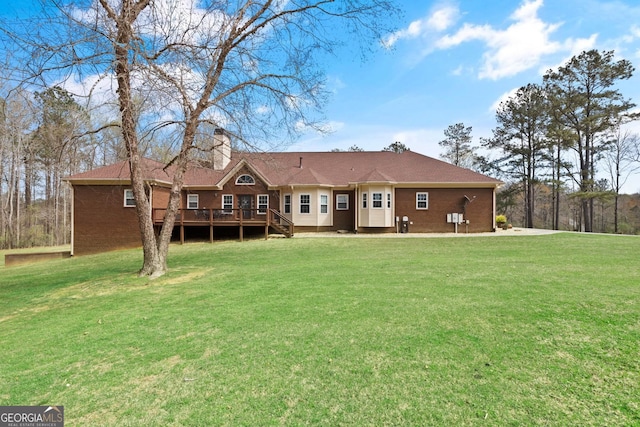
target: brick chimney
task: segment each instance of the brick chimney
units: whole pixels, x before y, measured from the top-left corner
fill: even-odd
[[[214,170],[224,170],[231,160],[231,142],[229,134],[223,128],[216,128],[214,132],[213,164]]]

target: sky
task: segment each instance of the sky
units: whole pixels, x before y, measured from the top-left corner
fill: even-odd
[[[461,123],[472,128],[473,144],[479,145],[481,137],[489,137],[495,125],[496,105],[527,83],[541,83],[546,70],[555,69],[573,56],[590,49],[615,50],[617,59],[626,59],[640,67],[640,0],[439,0],[433,1],[395,0],[405,13],[396,32],[388,35],[365,61],[347,53],[327,61],[325,68],[332,97],[326,108],[326,119],[332,132],[327,135],[309,133],[285,149],[292,151],[326,151],[357,146],[366,150],[379,150],[398,140],[414,151],[437,158],[444,151],[438,144],[444,137],[444,130],[450,125]],[[624,96],[640,105],[640,70],[631,79],[617,85]],[[31,0],[18,0],[11,2],[0,1],[0,15],[14,15],[28,11]],[[640,171],[629,179],[622,191],[631,193],[640,192]],[[640,122],[631,129],[640,133]]]
[[[353,145],[369,150],[379,150],[398,140],[414,151],[437,158],[444,151],[437,143],[445,138],[444,131],[448,126],[461,122],[472,127],[473,144],[478,146],[480,137],[489,137],[496,125],[495,114],[497,105],[520,87],[530,83],[541,83],[546,70],[555,69],[573,56],[590,49],[615,50],[617,59],[627,59],[640,69],[640,2],[636,0],[495,0],[425,1],[403,0],[399,3],[406,13],[398,31],[386,39],[387,49],[380,49],[365,62],[346,59],[327,65],[328,78],[333,85],[333,97],[327,108],[327,118],[333,131],[329,136],[307,135],[288,149],[303,151],[324,151],[336,148],[346,149]],[[640,105],[640,70],[631,79],[618,85],[623,95]],[[623,188],[625,192],[640,192],[640,173],[633,176]]]

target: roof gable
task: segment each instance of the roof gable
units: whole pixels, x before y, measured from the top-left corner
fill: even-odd
[[[230,168],[227,168],[228,170],[224,175],[217,183],[217,187],[221,188],[231,179],[241,172],[243,168],[245,168],[257,177],[269,187],[269,182],[267,178],[252,166],[251,163],[247,162],[246,159],[242,159]]]
[[[356,181],[359,183],[374,183],[374,182],[378,183],[382,182],[386,183],[389,182],[393,182],[393,179],[387,175],[381,172],[376,169],[374,169],[369,172],[365,174]]]

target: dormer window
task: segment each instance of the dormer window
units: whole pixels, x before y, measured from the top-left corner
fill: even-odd
[[[249,175],[245,174],[243,174],[236,179],[236,185],[255,185],[255,181],[253,177]]]

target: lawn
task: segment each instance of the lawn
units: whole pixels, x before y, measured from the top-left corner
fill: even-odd
[[[560,233],[542,236],[411,239],[357,238],[300,238],[171,246],[170,273],[152,282],[134,275],[141,264],[141,251],[124,251],[0,269],[0,405],[65,405],[66,426],[379,425],[542,425],[619,426],[640,425],[640,237]]]

